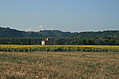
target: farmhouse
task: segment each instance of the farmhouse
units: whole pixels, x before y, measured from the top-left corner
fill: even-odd
[[[47,37],[46,39],[41,41],[41,45],[52,45],[53,44],[52,39],[52,37]]]

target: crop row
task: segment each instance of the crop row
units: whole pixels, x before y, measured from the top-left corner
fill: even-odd
[[[11,52],[29,52],[36,51],[34,52],[41,51],[48,51],[46,52],[53,51],[51,52],[56,51],[74,51],[89,52],[119,52],[119,46],[115,46],[105,45],[0,45],[0,51]]]

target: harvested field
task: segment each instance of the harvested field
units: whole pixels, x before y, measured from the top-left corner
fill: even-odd
[[[0,79],[118,79],[119,77],[119,52],[0,52]]]

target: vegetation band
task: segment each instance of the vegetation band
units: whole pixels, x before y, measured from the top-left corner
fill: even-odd
[[[119,52],[119,46],[109,45],[0,45],[0,51],[9,52],[32,52],[32,51],[36,52],[40,51],[53,52],[68,51],[73,51],[88,52]]]

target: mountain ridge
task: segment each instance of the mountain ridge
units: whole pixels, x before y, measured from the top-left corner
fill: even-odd
[[[119,30],[113,30],[99,31],[96,32],[95,30],[95,32],[93,31],[77,32],[64,32],[57,30],[41,30],[38,32],[30,31],[28,32],[24,31],[20,31],[16,29],[12,29],[8,27],[4,28],[5,27],[0,27],[0,38],[9,37],[71,37],[84,38],[99,37],[118,37],[119,35]]]

